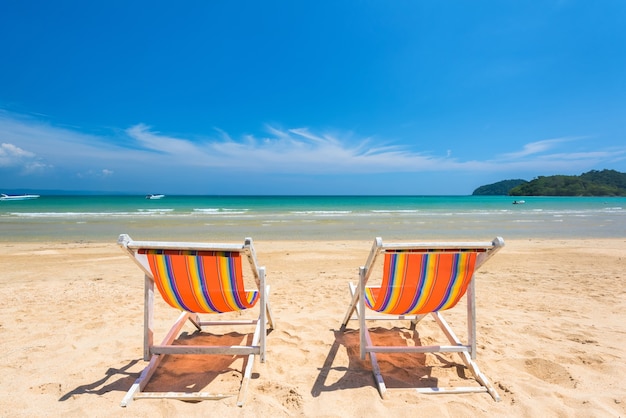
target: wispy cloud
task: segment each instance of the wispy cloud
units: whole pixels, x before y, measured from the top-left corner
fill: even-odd
[[[529,142],[510,152],[491,156],[486,147],[483,159],[462,159],[468,150],[444,148],[439,153],[418,150],[415,146],[398,145],[377,137],[362,137],[350,132],[322,132],[306,128],[285,129],[267,125],[261,135],[245,135],[239,138],[216,128],[214,137],[192,139],[162,133],[144,124],[137,124],[125,130],[122,135],[98,136],[28,118],[13,115],[0,111],[0,167],[19,169],[24,173],[34,170],[62,170],[79,174],[84,178],[91,176],[108,178],[136,173],[145,177],[169,171],[179,173],[202,170],[219,170],[225,173],[299,174],[303,175],[332,174],[490,171],[495,172],[534,171],[544,173],[547,167],[553,170],[582,170],[597,167],[604,162],[623,160],[626,156],[626,147],[610,149],[584,149],[589,144],[578,141],[584,137],[564,137]],[[578,147],[570,151],[574,142]]]
[[[614,147],[603,149],[592,148],[586,150],[585,145],[579,142],[590,138],[581,136],[579,137],[569,137],[555,138],[527,143],[523,146],[521,150],[496,156],[493,162],[504,165],[508,169],[544,171],[551,170],[545,174],[575,172],[599,166],[603,164],[609,164],[623,161],[626,157],[626,147]],[[578,146],[574,147],[577,142]]]
[[[267,172],[311,174],[327,173],[400,173],[404,172],[481,170],[504,171],[514,167],[519,170],[551,167],[555,169],[583,169],[608,160],[625,159],[626,148],[606,150],[568,151],[569,144],[586,138],[582,137],[566,137],[530,142],[522,146],[521,150],[498,155],[485,154],[485,158],[481,160],[454,158],[453,155],[463,155],[465,150],[447,150],[440,156],[371,138],[355,139],[352,133],[335,134],[319,133],[306,128],[284,129],[267,126],[265,136],[256,137],[249,135],[238,141],[220,130],[220,138],[197,142],[163,135],[144,125],[138,125],[127,130],[128,135],[148,150],[165,153],[176,161],[207,167],[226,167],[242,170],[259,170]]]
[[[398,146],[373,143],[370,138],[354,141],[349,133],[346,139],[335,135],[315,133],[305,128],[283,130],[271,126],[267,127],[267,135],[259,137],[248,135],[240,142],[221,132],[220,139],[193,142],[189,140],[162,135],[144,125],[136,125],[125,132],[148,152],[166,153],[171,158],[187,164],[209,167],[229,167],[235,169],[258,170],[282,173],[287,172],[305,173],[392,172],[431,170],[446,164],[450,168],[461,163],[445,158],[436,158]]]
[[[555,148],[564,143],[574,141],[582,138],[573,138],[566,137],[560,138],[548,139],[529,143],[524,145],[522,149],[518,151],[501,155],[503,159],[518,159],[526,157],[544,153],[550,150]]]
[[[175,137],[163,135],[155,131],[150,131],[150,127],[143,124],[138,124],[126,130],[126,132],[131,138],[135,140],[146,150],[150,150],[169,155],[185,155],[189,156],[199,151],[199,147],[189,140],[175,138]]]

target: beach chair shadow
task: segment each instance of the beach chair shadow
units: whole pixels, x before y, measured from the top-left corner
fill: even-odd
[[[175,392],[192,394],[198,392],[223,393],[237,394],[248,362],[248,356],[229,354],[207,356],[203,354],[173,354],[164,356],[158,368],[144,388],[145,392],[152,393]],[[251,344],[253,335],[233,332],[222,335],[213,334],[202,331],[196,331],[190,334],[184,332],[171,344],[175,346],[238,346]],[[252,374],[251,378],[257,378],[258,374]],[[217,384],[216,388],[211,387],[213,383]],[[193,397],[186,400],[193,401]]]
[[[138,359],[132,361],[120,368],[109,368],[105,373],[104,377],[94,382],[76,387],[76,388],[64,394],[58,401],[61,402],[66,401],[78,395],[102,395],[114,391],[126,392],[136,379],[138,373],[130,372],[127,371],[142,360]]]
[[[360,359],[360,338],[358,330],[333,330],[335,339],[319,372],[311,392],[314,397],[318,397],[324,392],[371,386],[375,386],[372,380],[372,369],[370,361]],[[438,379],[432,376],[432,366],[426,365],[425,354],[420,354],[407,361],[394,355],[382,354],[378,359],[380,369],[386,378],[386,383],[389,388],[408,389],[416,387],[425,387],[437,386]],[[381,344],[402,345],[408,342],[415,346],[421,346],[421,341],[417,332],[413,326],[409,329],[397,327],[389,328],[370,328],[370,334],[374,343]],[[337,355],[342,348],[348,356],[348,366],[335,365]],[[443,358],[439,360],[448,367],[462,367]]]
[[[201,354],[195,355],[191,354],[179,355],[164,355],[159,367],[145,387],[146,392],[165,392],[192,393],[210,391],[214,393],[227,393],[236,394],[243,378],[244,371],[247,367],[248,357],[241,355],[215,355],[208,357]],[[110,368],[106,371],[104,377],[90,384],[82,385],[63,395],[58,401],[65,401],[75,396],[88,394],[97,395],[103,395],[112,391],[126,392],[130,389],[140,375],[140,372],[128,372],[142,360],[137,358],[119,369]],[[232,332],[224,335],[212,334],[200,331],[190,333],[183,332],[172,344],[178,346],[209,345],[234,346],[251,343],[252,335]],[[258,378],[257,374],[253,373],[250,378]],[[188,400],[193,402],[193,397]],[[215,384],[216,388],[211,387]]]
[[[343,332],[336,330],[331,330],[334,334],[334,341],[321,368],[312,388],[311,393],[313,397],[318,397],[324,392],[368,386],[371,382],[370,373],[364,370],[364,362],[360,360],[358,353],[358,332]],[[348,357],[348,366],[334,366],[339,350],[343,347]],[[332,379],[333,383],[326,383]]]

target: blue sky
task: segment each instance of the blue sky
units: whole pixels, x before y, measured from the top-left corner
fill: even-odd
[[[471,194],[476,187],[506,179],[558,174],[579,174],[594,169],[626,170],[626,2],[620,1],[395,1],[189,1],[181,2],[137,1],[32,1],[4,0],[0,4],[0,189],[71,190],[183,194]]]

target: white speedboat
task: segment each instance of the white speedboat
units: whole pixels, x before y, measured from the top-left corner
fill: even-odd
[[[40,197],[40,195],[28,194],[18,195],[14,195],[0,194],[0,200],[4,201],[29,200],[36,199]]]
[[[165,195],[161,194],[151,194],[146,196],[146,199],[152,200],[156,200],[161,199],[165,197]]]
[[[514,204],[524,204],[526,203],[525,200],[517,200],[512,203]]]

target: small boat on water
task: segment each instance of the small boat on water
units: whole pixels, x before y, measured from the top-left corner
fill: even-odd
[[[0,194],[0,200],[5,201],[29,200],[36,199],[40,197],[40,195],[28,194],[18,195],[14,195]]]
[[[524,204],[526,203],[525,200],[517,200],[513,201],[513,204]]]
[[[151,194],[146,196],[146,199],[152,200],[156,200],[161,199],[165,197],[165,195],[161,194]]]

